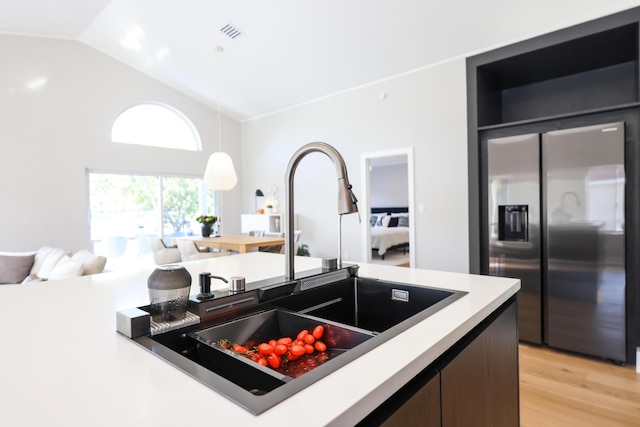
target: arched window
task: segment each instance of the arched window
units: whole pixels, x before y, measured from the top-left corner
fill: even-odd
[[[113,124],[111,136],[112,142],[195,151],[201,151],[201,143],[199,135],[191,121],[183,114],[170,106],[160,104],[146,103],[131,107],[122,112]]]

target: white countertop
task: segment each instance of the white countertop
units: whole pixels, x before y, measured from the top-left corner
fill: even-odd
[[[519,290],[520,280],[373,265],[360,265],[359,275],[467,292],[468,294],[411,328],[256,417],[227,399],[116,332],[116,311],[148,304],[147,278],[153,269],[129,273],[108,273],[71,279],[25,285],[0,285],[0,424],[8,426],[140,426],[219,425],[228,422],[259,422],[263,425],[275,425],[284,419],[305,419],[304,425],[350,425],[374,409],[391,394],[419,372]],[[183,263],[193,276],[192,294],[198,293],[198,274],[207,271],[223,277],[246,276],[247,283],[284,274],[284,257],[278,254],[254,253]],[[319,267],[321,259],[295,257],[296,272]],[[319,408],[310,419],[306,414],[309,408]]]

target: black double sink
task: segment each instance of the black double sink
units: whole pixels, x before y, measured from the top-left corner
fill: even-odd
[[[252,413],[258,414],[282,401],[435,313],[466,294],[465,292],[445,290],[356,276],[312,288],[276,297],[239,310],[230,319],[228,313],[224,320],[211,319],[196,325],[157,335],[135,338],[136,342]],[[293,361],[287,370],[264,367],[219,346],[219,341],[223,339],[250,346],[285,336],[294,336],[303,329],[312,329],[318,325],[324,325],[327,351],[314,359],[306,358],[303,367]]]

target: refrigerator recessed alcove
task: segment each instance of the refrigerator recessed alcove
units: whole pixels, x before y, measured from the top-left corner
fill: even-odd
[[[616,105],[625,105],[639,102],[637,73],[638,59],[637,24],[631,24],[555,44],[480,65],[476,70],[478,104],[482,106],[478,111],[478,124],[480,128],[578,113],[591,111]]]
[[[467,58],[468,138],[470,263],[469,270],[473,273],[502,275],[509,270],[508,260],[514,261],[524,278],[519,298],[520,340],[564,348],[557,342],[570,341],[575,337],[548,329],[558,319],[547,298],[571,298],[588,304],[606,294],[597,286],[584,285],[603,273],[588,267],[622,259],[622,269],[613,274],[627,282],[615,309],[624,315],[615,321],[617,332],[599,331],[607,335],[624,336],[624,351],[592,353],[588,348],[570,347],[569,351],[630,363],[636,363],[636,347],[640,345],[640,247],[632,243],[640,240],[640,205],[629,201],[640,200],[640,67],[639,59],[640,8],[634,8]],[[500,203],[528,205],[528,240],[497,241],[498,246],[516,249],[512,255],[492,254],[490,247],[496,244],[491,234],[500,228],[489,209],[489,198],[500,195],[497,189],[489,190],[490,165],[488,161],[487,140],[531,135],[540,148],[544,145],[544,134],[567,129],[601,125],[616,122],[624,123],[623,161],[626,184],[623,188],[625,203],[621,220],[623,233],[601,233],[601,226],[595,223],[575,224],[571,227],[553,226],[560,237],[549,247],[549,208],[543,188],[538,199],[541,203],[510,199]],[[573,287],[547,289],[547,281],[554,278],[555,270],[540,279],[545,283],[534,290],[527,275],[535,275],[529,256],[539,250],[544,256],[558,254],[568,257],[559,262],[581,271],[569,279],[575,282]],[[493,163],[493,167],[498,168],[541,156],[542,148],[522,151],[518,146],[516,155]],[[582,318],[583,327],[596,330],[601,327]],[[569,251],[565,245],[572,242],[582,247],[583,251]],[[575,203],[572,191],[566,190],[565,201]],[[541,166],[534,173],[545,173]],[[604,241],[600,250],[595,242]],[[543,222],[535,220],[537,214]],[[578,203],[589,203],[583,199]]]

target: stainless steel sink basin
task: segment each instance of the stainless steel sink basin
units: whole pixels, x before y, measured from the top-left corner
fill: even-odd
[[[139,344],[251,412],[258,414],[333,372],[433,314],[463,296],[464,292],[450,291],[360,277],[346,279],[270,299],[247,309],[232,321],[208,319],[206,325],[200,324],[157,335],[134,338]],[[302,329],[311,329],[319,324],[324,325],[330,335],[341,338],[328,345],[328,357],[304,375],[272,370],[218,347],[217,343],[221,338],[251,345],[271,339],[294,335]]]
[[[308,374],[356,347],[374,336],[373,334],[311,317],[281,310],[273,309],[190,333],[189,336],[199,341],[196,346],[199,357],[205,366],[215,369],[223,366],[227,369],[246,371],[248,375],[246,380],[236,382],[251,393],[257,395],[263,395],[291,380]],[[226,340],[252,348],[270,340],[285,337],[295,338],[299,332],[305,329],[311,331],[320,324],[324,329],[323,342],[328,346],[325,352],[310,354],[284,364],[276,370],[269,367],[264,367],[253,361],[221,346],[219,342]]]
[[[403,330],[427,317],[464,294],[459,292],[431,288],[369,278],[354,277],[338,282],[284,297],[274,303],[283,308],[315,316],[378,333],[381,333],[398,326]]]

